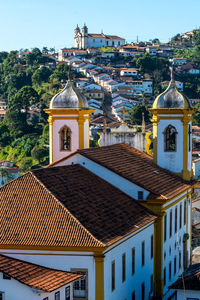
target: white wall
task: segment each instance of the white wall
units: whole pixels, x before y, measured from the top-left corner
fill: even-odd
[[[88,269],[88,300],[95,300],[95,263],[93,253],[89,252],[75,252],[59,251],[55,251],[23,250],[14,250],[16,249],[9,250],[1,249],[0,252],[2,254],[9,255],[16,258],[26,261],[38,264],[43,266],[61,270],[68,271],[74,268],[81,269]],[[27,297],[28,298],[18,298],[20,300],[25,299],[32,299]],[[8,300],[17,300],[15,297],[11,299],[5,299]],[[1,291],[1,284],[0,289]]]
[[[188,231],[190,237],[187,243],[188,247],[187,246],[188,254],[188,260],[190,257],[190,249],[191,229],[190,225],[191,217],[191,201],[188,201],[188,228],[186,228],[187,220],[184,226],[184,202],[186,199],[186,195],[184,198],[166,210],[167,220],[167,238],[164,242],[164,216],[163,219],[163,268],[162,272],[164,273],[164,269],[166,266],[166,284],[164,287],[164,294],[168,293],[172,294],[172,290],[168,291],[168,286],[175,282],[183,271],[183,238],[184,234]],[[179,229],[180,213],[180,204],[182,204],[182,225]],[[172,209],[172,235],[170,238],[170,212]],[[175,209],[177,206],[177,233],[175,233]],[[179,267],[179,251],[181,251],[181,255],[182,267],[180,270]],[[169,264],[170,260],[172,265],[171,270],[171,280],[169,280]],[[176,274],[174,274],[174,258],[176,255]],[[169,294],[167,294],[166,299],[168,299]],[[179,198],[177,197],[174,201],[175,201]],[[171,248],[171,254],[169,253]],[[184,196],[183,195],[178,197]]]
[[[145,200],[148,196],[150,191],[148,191],[124,178],[94,162],[83,156],[79,154],[76,154],[59,163],[54,166],[58,166],[69,165],[73,163],[75,164],[79,164],[86,168],[92,172],[105,180],[135,199],[138,199],[138,191],[143,191],[144,197]]]
[[[55,300],[55,293],[59,291],[60,293],[60,300],[66,300],[65,295],[65,288],[69,286],[70,286],[70,300],[73,300],[73,283],[69,283],[71,284],[68,284],[64,286],[57,289],[50,293],[41,293],[41,299],[45,299],[43,298],[48,297],[48,300]],[[29,300],[28,298],[27,300]]]
[[[63,120],[55,120],[53,123],[53,161],[55,161],[65,156],[78,149],[79,147],[79,128],[77,120],[64,120],[64,119],[66,116],[60,116],[64,118],[63,119]],[[65,125],[69,127],[72,133],[71,136],[71,151],[61,151],[60,148],[60,136],[59,132],[62,127],[65,126]]]
[[[184,293],[184,290],[177,290],[177,300],[185,300],[189,299],[193,300],[192,299],[196,300],[196,299],[200,300],[200,290],[195,291],[191,290],[186,290]]]
[[[168,120],[163,120],[163,119],[158,123],[157,142],[157,151],[158,165],[173,172],[181,172],[183,168],[183,124],[181,120],[175,120],[171,119],[170,121],[170,115]],[[168,125],[171,125],[175,127],[178,133],[176,137],[177,139],[177,148],[176,152],[165,152],[164,149],[164,135],[163,133]]]
[[[151,235],[154,234],[154,226],[153,224],[148,227],[142,231],[138,233],[123,243],[114,248],[110,247],[110,251],[105,254],[104,271],[105,284],[104,286],[105,296],[105,300],[115,300],[119,299],[124,300],[124,299],[131,300],[132,298],[132,292],[135,291],[135,299],[141,299],[141,286],[144,281],[145,285],[145,300],[149,299],[150,285],[150,280],[153,273],[154,260],[150,257],[151,249]],[[115,289],[116,290],[112,291],[111,286],[111,267],[112,261],[115,261]],[[126,280],[122,283],[122,256],[124,252],[126,255]],[[145,241],[145,264],[146,265],[142,266],[141,256],[142,248],[142,241]],[[136,274],[132,275],[132,250],[135,246],[135,273]]]
[[[0,272],[0,292],[5,292],[5,299],[3,300],[26,300],[24,299],[31,300],[40,300],[41,298],[40,296],[35,293],[33,289],[25,285],[14,279],[7,280],[3,279],[3,273]]]

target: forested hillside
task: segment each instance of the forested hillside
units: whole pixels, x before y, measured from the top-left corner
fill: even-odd
[[[0,99],[4,99],[8,101],[8,109],[4,121],[0,122],[0,160],[6,159],[18,164],[23,171],[29,170],[31,166],[40,163],[48,163],[48,127],[47,116],[44,112],[43,109],[48,107],[50,99],[57,93],[62,86],[62,82],[66,81],[68,77],[68,66],[65,64],[59,64],[55,69],[55,61],[53,55],[49,56],[43,47],[43,54],[38,48],[34,48],[25,58],[19,56],[17,51],[5,52],[0,52]]]

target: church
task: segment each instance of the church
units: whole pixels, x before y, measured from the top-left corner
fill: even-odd
[[[70,78],[63,90],[52,98],[49,109],[45,110],[49,117],[50,143],[50,164],[47,168],[30,171],[0,188],[0,254],[50,268],[82,274],[84,278],[73,284],[73,299],[92,300],[140,299],[144,300],[153,299],[176,300],[176,291],[169,288],[191,263],[191,214],[194,183],[192,171],[192,144],[191,131],[193,110],[188,99],[178,90],[172,77],[167,90],[157,97],[151,109],[153,126],[153,157],[126,144],[118,144],[95,148],[89,148],[89,116],[92,111],[83,95],[78,92]],[[0,279],[0,292],[4,289]]]
[[[96,48],[108,46],[109,47],[119,47],[124,45],[125,43],[125,39],[118,36],[112,35],[106,35],[102,32],[101,34],[96,34],[88,33],[88,29],[85,23],[81,30],[80,29],[78,25],[77,26],[74,31],[74,47],[79,49]]]

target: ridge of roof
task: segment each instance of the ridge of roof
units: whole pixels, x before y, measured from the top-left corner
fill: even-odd
[[[63,166],[45,169],[34,170],[34,172],[40,181],[44,181],[46,186],[56,197],[59,201],[63,202],[66,207],[69,207],[69,211],[73,214],[78,215],[77,220],[82,219],[81,224],[91,232],[92,230],[94,236],[106,246],[110,245],[129,234],[151,222],[157,217],[157,215],[142,205],[119,189],[77,163],[73,165]],[[58,187],[62,182],[62,190],[55,189],[55,184],[52,184],[54,179],[56,175]],[[73,172],[75,172],[81,178],[80,185],[79,182],[74,184],[75,178]],[[72,186],[68,193],[72,195],[66,196],[63,190],[68,190],[68,186]],[[119,226],[118,221],[121,217],[122,226]],[[84,211],[77,209],[77,207],[84,207]],[[126,224],[126,218],[129,217],[129,224]],[[113,220],[111,220],[111,210],[113,215]],[[136,216],[132,219],[133,214]],[[79,196],[77,199],[77,192]],[[67,178],[69,178],[67,183]],[[62,177],[67,176],[66,178]]]
[[[165,200],[170,199],[191,187],[194,183],[194,181],[190,182],[185,181],[180,177],[174,173],[162,168],[154,163],[151,156],[141,151],[126,144],[123,143],[119,144],[115,144],[107,146],[77,150],[69,155],[58,160],[46,167],[52,167],[59,163],[76,154],[80,154],[117,174],[138,185],[150,192],[149,198],[157,199],[161,199]],[[158,174],[160,177],[158,181]],[[145,171],[142,170],[146,167]]]
[[[144,165],[145,161],[149,167],[156,169],[152,173],[158,174],[155,171],[162,172],[161,175],[169,176],[174,179],[180,184],[185,185],[184,191],[189,187],[190,183],[185,181],[177,175],[155,164],[151,156],[143,152],[124,143],[110,145],[97,148],[80,149],[76,152],[88,158],[114,172],[132,182],[142,187],[147,190],[151,193],[150,198],[152,195],[155,199],[155,195],[159,196],[163,199],[169,199],[164,194],[156,189],[152,188],[151,184],[147,185],[147,179],[144,184],[144,180],[139,180],[137,175],[136,177],[132,176],[128,176],[127,174],[130,168],[129,162],[128,161],[128,157],[125,162],[128,166],[127,170],[124,170],[125,167],[122,161],[123,156],[118,159],[120,153],[115,153],[117,157],[118,161],[112,164],[107,161],[109,153],[106,153],[105,158],[101,159],[99,151],[114,150],[121,150],[121,149],[125,152],[127,149],[129,154],[137,156],[137,160],[142,158],[142,162]],[[114,153],[112,153],[110,159],[112,161],[114,161],[115,157]],[[90,154],[95,151],[98,152],[99,155],[92,155]],[[122,170],[120,171],[118,167],[115,166],[116,163],[118,163]],[[141,169],[135,168],[141,173],[142,171]],[[142,177],[146,177],[146,173]],[[135,166],[132,164],[133,168]],[[139,162],[135,162],[135,164]],[[155,182],[154,187],[156,183]]]
[[[33,288],[47,292],[51,292],[58,288],[71,282],[83,276],[72,272],[64,271],[47,267],[42,266],[37,264],[28,262],[23,260],[0,254],[0,271],[18,281],[21,283]]]

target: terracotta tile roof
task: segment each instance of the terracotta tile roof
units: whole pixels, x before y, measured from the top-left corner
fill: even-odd
[[[147,224],[155,219],[155,214],[145,208],[136,201],[91,172],[79,165],[72,165],[68,166],[41,169],[29,172],[4,186],[0,190],[0,244],[8,245],[51,246],[90,247],[103,247],[113,242]]]
[[[178,280],[168,288],[173,289],[177,289],[196,290],[200,290],[200,264],[198,263],[199,264],[194,264],[189,267],[183,274],[184,280],[184,287],[183,285],[183,281],[182,276],[178,278]]]
[[[34,172],[29,172],[24,175],[12,181],[6,185],[0,188],[0,245],[35,246],[50,246],[61,247],[65,246],[82,247],[101,247],[104,245],[92,236],[80,223],[46,188],[37,178],[34,174]]]
[[[84,156],[109,169],[132,182],[142,187],[150,192],[150,198],[165,199],[170,199],[176,195],[186,190],[191,187],[190,183],[184,181],[176,175],[160,167],[153,163],[152,157],[126,144],[115,144],[115,145],[100,147],[102,148],[92,148],[80,150],[76,151]]]
[[[75,280],[79,279],[82,276],[74,273],[47,268],[42,266],[27,262],[6,256],[0,254],[0,271],[18,281],[32,288],[44,291],[45,292],[51,292]]]

